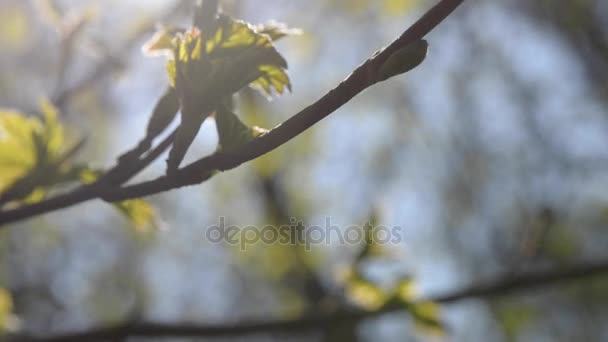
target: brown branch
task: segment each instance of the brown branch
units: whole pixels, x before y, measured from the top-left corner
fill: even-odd
[[[6,224],[75,205],[96,198],[102,198],[108,201],[118,201],[151,195],[189,185],[199,184],[210,178],[214,172],[229,170],[265,154],[286,143],[338,109],[364,90],[376,83],[376,75],[379,68],[393,53],[424,37],[460,5],[464,0],[442,0],[430,10],[390,45],[369,59],[355,70],[341,83],[316,102],[301,111],[268,133],[250,142],[236,152],[219,152],[189,165],[169,175],[144,183],[101,192],[103,186],[91,186],[78,189],[73,192],[55,197],[42,202],[17,208],[0,213],[0,225]]]
[[[146,338],[179,337],[183,338],[192,337],[234,337],[258,334],[293,334],[317,331],[323,328],[335,326],[341,322],[356,322],[390,313],[404,312],[405,308],[401,307],[390,306],[377,311],[338,311],[306,317],[299,319],[242,323],[238,324],[200,325],[180,325],[145,323],[139,324],[128,324],[120,326],[49,338],[15,337],[13,341],[38,342],[55,342],[100,341],[132,337]],[[590,264],[567,269],[524,274],[499,280],[485,285],[477,285],[454,292],[422,300],[446,304],[477,297],[491,297],[509,294],[514,292],[590,278],[608,273],[608,261]]]

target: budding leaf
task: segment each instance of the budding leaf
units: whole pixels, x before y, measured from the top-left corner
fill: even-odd
[[[148,232],[150,228],[158,228],[158,216],[153,206],[148,202],[142,199],[136,198],[137,199],[128,200],[120,202],[112,203],[113,207],[119,211],[129,222],[138,233],[143,233]],[[104,172],[86,167],[88,168],[81,169],[78,175],[81,183],[86,184],[94,184],[103,174]]]
[[[63,125],[59,122],[57,109],[51,104],[45,101],[41,105],[42,118],[34,117],[29,117],[24,114],[15,112],[0,112],[0,206],[12,202],[29,203],[41,200],[49,188],[75,180],[73,170],[78,167],[71,162],[73,158],[83,145],[84,139],[76,143],[67,143]]]
[[[292,88],[287,72],[287,62],[272,44],[274,40],[300,32],[289,28],[285,25],[273,22],[265,25],[254,26],[246,22],[234,19],[221,14],[211,15],[211,11],[199,11],[194,27],[187,30],[165,28],[155,35],[144,47],[144,51],[150,54],[168,54],[170,58],[167,67],[170,83],[176,94],[167,93],[167,103],[172,109],[152,119],[148,128],[148,136],[155,136],[160,128],[165,128],[174,116],[173,111],[175,105],[181,107],[181,121],[167,161],[167,172],[171,173],[177,170],[205,119],[218,109],[223,101],[247,86],[257,89],[269,98],[274,91],[280,94]],[[250,137],[256,135],[247,126],[239,127],[238,123],[242,124],[234,114],[230,113],[225,115],[218,114],[222,147],[235,146],[242,143],[246,136]],[[208,14],[207,20],[201,20],[202,16]],[[240,128],[248,134],[239,133]],[[159,107],[165,103],[161,101]]]
[[[208,116],[208,115],[199,114],[199,112],[190,111],[182,109],[181,122],[180,126],[178,128],[174,142],[167,161],[167,173],[174,173],[179,167],[186,154],[188,149],[194,140],[199,131],[202,124]]]
[[[393,77],[407,72],[413,69],[422,63],[426,58],[428,50],[428,42],[425,40],[418,40],[395,52],[385,61],[378,72],[378,82],[386,80]]]
[[[219,139],[219,149],[224,150],[230,150],[238,147],[250,141],[256,137],[266,132],[267,131],[257,127],[249,127],[240,120],[237,115],[226,109],[217,110],[216,117],[216,123]]]
[[[281,95],[285,89],[291,90],[291,85],[286,71],[287,63],[273,45],[274,41],[289,35],[299,34],[299,30],[289,28],[283,24],[275,22],[255,26],[220,14],[214,21],[214,26],[206,28],[196,27],[189,30],[162,28],[155,35],[144,47],[144,52],[149,55],[159,55],[166,54],[173,57],[168,63],[167,68],[171,85],[183,91],[189,91],[198,93],[209,92],[209,88],[206,84],[213,83],[213,94],[231,95],[248,85],[260,91],[268,97],[272,95],[273,88]],[[213,31],[207,32],[200,31],[205,29]]]
[[[176,116],[180,106],[178,94],[174,88],[168,88],[156,104],[152,115],[148,123],[146,136],[145,140],[152,142],[151,141],[166,129]]]
[[[154,139],[166,129],[174,119],[180,107],[179,98],[176,89],[172,87],[169,87],[158,101],[149,120],[147,127],[146,135],[140,142],[136,148],[125,153],[118,158],[119,164],[125,165],[138,158],[147,151],[149,150]]]

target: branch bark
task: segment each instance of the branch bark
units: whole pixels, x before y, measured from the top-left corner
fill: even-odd
[[[199,184],[207,180],[217,171],[229,170],[263,155],[288,142],[338,109],[364,90],[376,83],[378,70],[393,53],[424,37],[451,14],[464,0],[442,0],[432,8],[399,37],[384,49],[375,54],[356,69],[340,84],[321,98],[266,134],[255,139],[235,152],[219,152],[195,162],[169,175],[163,176],[151,181],[129,186],[108,189],[101,184],[85,186],[68,193],[38,203],[0,212],[0,226],[71,206],[98,198],[113,202],[147,196],[190,185]]]
[[[130,337],[149,338],[171,337],[175,338],[202,337],[237,337],[258,334],[279,334],[293,335],[298,333],[313,332],[323,328],[334,326],[342,322],[356,322],[396,312],[403,312],[404,308],[389,307],[378,311],[338,311],[306,317],[300,319],[241,323],[241,324],[185,325],[159,324],[151,323],[131,324],[48,338],[37,338],[20,336],[10,340],[29,342],[62,342],[101,341],[123,339]],[[584,265],[567,269],[524,274],[517,276],[505,278],[486,284],[473,286],[454,292],[429,298],[424,300],[447,304],[467,299],[483,297],[493,297],[550,285],[555,285],[608,274],[608,260],[603,262]]]

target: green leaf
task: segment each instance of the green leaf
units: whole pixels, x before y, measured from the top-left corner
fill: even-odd
[[[400,281],[397,287],[392,301],[392,305],[403,306],[412,316],[417,327],[428,333],[437,334],[444,334],[444,328],[440,318],[440,308],[437,303],[430,301],[418,301],[417,302],[415,284],[412,278],[407,278]]]
[[[176,86],[177,71],[176,62],[175,60],[169,60],[167,63],[166,68],[170,83],[171,87],[175,88]]]
[[[438,304],[434,302],[428,301],[418,302],[411,305],[409,310],[412,316],[417,327],[427,333],[434,334],[442,335],[445,333],[445,329],[441,321],[440,316],[440,308]]]
[[[269,98],[272,94],[272,88],[274,88],[278,94],[283,94],[285,89],[292,90],[290,81],[285,69],[282,68],[275,65],[260,65],[258,68],[262,75],[255,81],[251,83],[251,87],[258,90],[264,94]]]
[[[146,201],[141,199],[136,199],[115,203],[114,205],[128,220],[138,232],[143,233],[156,226],[156,212],[152,205]]]
[[[130,222],[130,224],[140,233],[147,232],[151,228],[157,227],[157,217],[156,212],[152,205],[148,202],[142,199],[134,199],[111,204]],[[88,168],[83,168],[79,173],[80,181],[84,184],[92,184],[96,182],[103,173],[101,171]]]
[[[219,138],[219,149],[224,150],[229,150],[237,148],[242,145],[245,144],[261,134],[265,133],[267,131],[257,127],[251,128],[242,122],[237,115],[225,109],[221,109],[216,112],[216,126]]]
[[[274,47],[272,41],[288,34],[288,29],[279,25],[259,27],[255,27],[245,22],[232,19],[223,15],[219,19],[220,27],[217,31],[223,34],[215,36],[216,40],[207,44],[207,51],[212,59],[227,59],[226,61],[231,66],[229,70],[236,70],[229,77],[233,79],[247,75],[243,81],[235,80],[234,83],[240,86],[249,83],[255,89],[262,91],[264,95],[271,96],[273,87],[279,94],[283,93],[285,88],[291,90],[291,84],[286,71],[287,63]]]
[[[136,148],[132,149],[118,157],[118,165],[128,167],[132,162],[136,161],[146,152],[150,149],[154,139],[160,135],[171,123],[175,118],[180,107],[179,99],[176,89],[172,87],[168,87],[156,104],[147,126],[146,132],[146,136],[141,140]]]
[[[396,292],[396,296],[404,303],[410,303],[414,301],[416,294],[415,285],[414,281],[410,278],[405,278],[400,281],[397,286]]]
[[[35,167],[37,160],[36,149],[33,139],[33,131],[41,129],[41,121],[34,118],[28,118],[22,113],[5,111],[0,113],[0,193],[5,191],[13,182],[26,174]]]
[[[194,140],[199,131],[202,124],[207,117],[200,115],[196,112],[189,112],[183,109],[181,114],[182,122],[178,128],[172,148],[169,153],[169,156],[167,160],[167,173],[173,173],[177,171],[186,154],[188,149]]]
[[[142,48],[143,53],[147,56],[153,57],[162,56],[167,56],[171,57],[176,44],[175,38],[177,34],[184,34],[187,30],[179,27],[168,25],[161,25],[155,34],[146,42]],[[272,21],[267,23],[255,25],[251,27],[256,33],[268,36],[272,41],[276,41],[285,37],[293,35],[298,35],[302,34],[302,30],[294,28],[290,28],[284,23]],[[214,42],[219,42],[224,31],[222,30],[217,30],[214,34]]]
[[[289,29],[286,25],[274,22],[268,24],[255,26],[240,20],[236,20],[224,15],[218,15],[213,32],[203,35],[196,27],[186,31],[163,28],[144,46],[144,50],[151,54],[166,54],[171,51],[174,60],[168,63],[167,69],[172,86],[200,94],[209,91],[210,81],[214,87],[214,95],[221,97],[229,96],[249,84],[256,89],[262,91],[264,95],[271,96],[273,87],[281,95],[285,89],[292,89],[286,70],[288,64],[275,48],[272,42],[285,36],[299,33],[299,30]],[[176,83],[181,79],[182,86]],[[204,37],[209,38],[203,42]],[[177,64],[182,64],[181,69]]]
[[[73,181],[77,181],[77,176],[71,171],[74,167],[72,159],[83,144],[83,140],[71,145],[66,143],[65,131],[58,119],[58,112],[56,108],[44,100],[41,104],[42,117],[28,117],[24,114],[16,112],[0,112],[0,206],[10,202],[25,202],[30,203],[43,199],[46,191],[54,186]]]
[[[41,102],[41,109],[44,119],[44,129],[42,129],[40,133],[41,139],[46,145],[46,149],[51,157],[58,157],[62,152],[62,148],[64,148],[65,136],[64,128],[58,120],[58,109],[49,102],[45,100]]]
[[[176,116],[180,106],[178,95],[175,89],[170,87],[165,92],[159,100],[156,105],[147,126],[147,130],[145,140],[150,142],[166,129],[174,119]]]
[[[407,72],[413,69],[422,63],[426,58],[428,50],[428,44],[426,40],[418,40],[395,52],[383,63],[378,72],[377,81],[379,82]]]
[[[346,294],[350,301],[362,308],[366,310],[373,311],[380,309],[387,301],[388,297],[384,291],[370,282],[364,280],[359,278],[359,279],[350,282],[346,289]]]
[[[221,105],[221,103],[248,85],[259,90],[269,98],[275,90],[279,95],[292,88],[287,72],[287,63],[273,45],[273,39],[277,39],[296,32],[281,24],[275,23],[255,27],[243,21],[236,20],[224,15],[219,15],[214,18],[213,23],[202,28],[194,27],[186,31],[161,29],[143,49],[148,52],[171,51],[171,58],[166,66],[171,86],[175,89],[177,99],[171,98],[172,112],[176,103],[181,107],[181,122],[167,162],[167,172],[171,173],[177,170],[205,119]],[[219,114],[221,141],[220,145],[224,148],[242,143],[249,134],[238,133],[238,127],[234,124],[241,122],[226,114],[226,120]],[[158,119],[159,127],[165,126],[165,121]],[[201,29],[209,31],[201,33]]]

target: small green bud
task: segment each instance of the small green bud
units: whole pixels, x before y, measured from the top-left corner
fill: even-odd
[[[224,151],[228,150],[232,150],[246,144],[257,136],[266,132],[266,130],[256,127],[249,127],[241,121],[237,115],[226,109],[222,108],[216,112],[216,117],[215,115],[217,129],[219,138],[219,149]]]
[[[392,54],[380,68],[378,72],[377,81],[380,82],[401,74],[405,73],[413,69],[422,63],[426,58],[428,50],[428,42],[422,39],[412,43]]]

